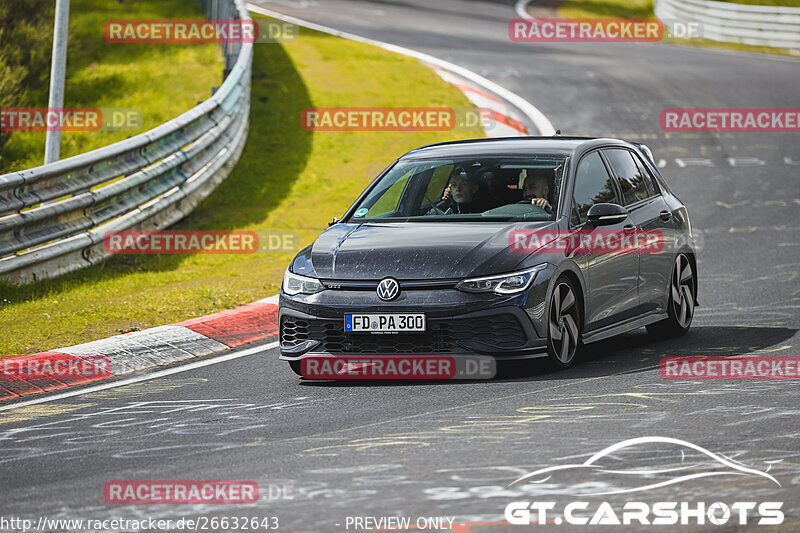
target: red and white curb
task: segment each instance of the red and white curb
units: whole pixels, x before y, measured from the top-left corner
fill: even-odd
[[[528,129],[518,117],[517,113],[506,103],[470,80],[448,71],[435,67],[431,68],[444,80],[458,88],[480,111],[483,122],[483,126],[487,137],[505,137],[524,136],[529,134]]]
[[[201,357],[272,337],[278,335],[277,308],[278,297],[274,296],[239,307],[173,324],[146,329],[74,346],[59,348],[46,352],[0,360],[0,400],[9,400],[85,384],[148,369]]]

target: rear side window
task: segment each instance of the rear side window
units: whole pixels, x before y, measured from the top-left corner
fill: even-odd
[[[652,197],[655,193],[653,187],[652,182],[649,176],[635,161],[632,153],[627,150],[621,149],[607,149],[603,151],[608,158],[619,184],[623,198],[623,205],[630,205],[642,200]]]
[[[587,222],[587,214],[592,205],[599,203],[613,203],[617,202],[612,180],[598,152],[596,151],[585,156],[581,159],[577,168],[573,197],[574,201],[574,207],[572,215],[572,221],[575,226]]]

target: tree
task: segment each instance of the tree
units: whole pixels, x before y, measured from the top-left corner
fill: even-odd
[[[0,5],[0,108],[46,106],[48,87],[54,12],[54,0],[1,0]],[[12,132],[0,130],[0,162],[2,158],[2,148],[8,141]]]

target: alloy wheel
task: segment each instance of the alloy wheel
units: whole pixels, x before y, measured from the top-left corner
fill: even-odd
[[[568,366],[574,358],[579,342],[579,310],[574,292],[570,284],[565,281],[560,281],[556,286],[553,292],[550,307],[548,328],[549,332],[550,354],[560,366]]]
[[[692,320],[694,309],[694,287],[693,272],[688,258],[683,254],[679,254],[676,259],[671,282],[671,300],[676,319],[681,328],[687,329]]]

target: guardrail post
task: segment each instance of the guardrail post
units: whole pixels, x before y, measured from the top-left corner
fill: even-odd
[[[69,10],[69,0],[56,0],[51,67],[48,108],[50,110],[59,109],[63,107],[66,61],[67,51]],[[47,129],[44,159],[45,164],[56,162],[60,157],[61,129]]]

